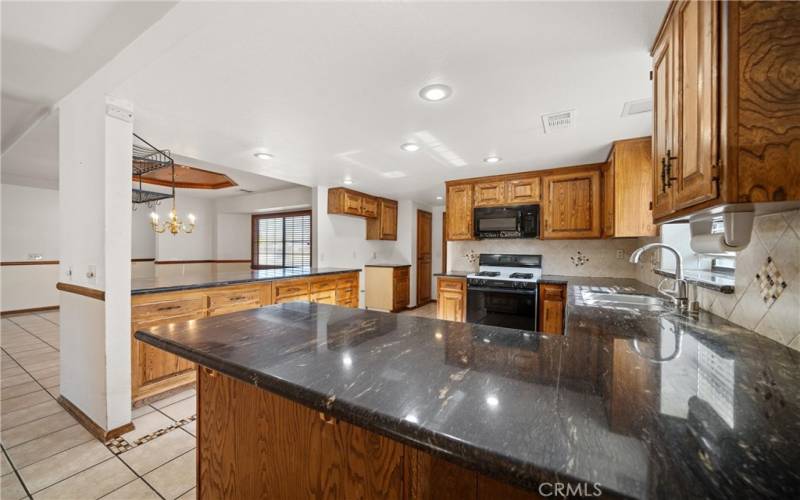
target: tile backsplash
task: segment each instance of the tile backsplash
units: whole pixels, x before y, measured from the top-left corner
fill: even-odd
[[[736,255],[735,294],[724,294],[700,288],[698,292],[700,307],[728,320],[800,351],[800,210],[761,216],[755,219],[750,245]],[[654,287],[664,278],[652,272],[654,263],[646,259],[644,263],[639,264],[636,273],[637,279]],[[640,238],[638,244],[643,244],[658,240],[658,238]]]
[[[636,266],[628,262],[630,255],[639,245],[637,239],[579,240],[509,239],[511,240],[489,240],[454,242],[448,244],[448,270],[471,271],[477,269],[477,261],[473,264],[466,256],[471,252],[478,253],[537,254],[543,255],[543,274],[582,276],[613,277],[635,278],[637,274]]]

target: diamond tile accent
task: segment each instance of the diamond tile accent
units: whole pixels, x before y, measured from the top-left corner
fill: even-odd
[[[788,284],[782,277],[774,262],[771,257],[767,257],[766,263],[761,268],[755,277],[759,286],[762,300],[767,304],[772,304],[781,294]]]

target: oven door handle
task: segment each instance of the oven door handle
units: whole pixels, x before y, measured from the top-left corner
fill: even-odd
[[[491,292],[508,293],[524,295],[537,295],[537,289],[511,289],[503,288],[472,286],[468,286],[467,291]]]

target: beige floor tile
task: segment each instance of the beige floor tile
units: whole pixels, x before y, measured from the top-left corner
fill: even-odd
[[[102,498],[105,500],[160,500],[160,498],[145,482],[138,478],[137,480],[130,483]]]
[[[57,374],[50,377],[42,378],[37,380],[43,387],[48,388],[55,387],[59,386],[60,382],[60,375]]]
[[[0,391],[0,397],[2,401],[38,391],[41,390],[41,385],[34,381],[33,381],[13,386]]]
[[[190,450],[196,446],[196,439],[192,436],[180,429],[175,429],[151,441],[124,453],[119,456],[140,475],[144,475],[165,463]]]
[[[43,368],[38,370],[33,370],[29,372],[31,376],[35,379],[39,380],[40,379],[49,377],[60,374],[60,366],[56,365],[57,366]]]
[[[20,410],[13,411],[7,414],[0,416],[0,429],[7,430],[20,425],[63,411],[61,407],[54,399],[49,400]]]
[[[47,392],[50,393],[53,398],[57,400],[60,396],[60,386],[55,386],[57,387],[46,388]]]
[[[0,477],[0,497],[3,500],[19,500],[28,497],[22,485],[17,477],[14,473],[10,473]]]
[[[19,364],[29,372],[42,368],[46,368],[60,365],[59,354],[57,351],[52,354],[46,354],[40,355],[36,358],[23,360],[18,360]]]
[[[196,428],[197,421],[195,420],[181,427],[185,430],[194,436],[196,436],[197,435]]]
[[[59,366],[59,361],[56,357],[56,359],[50,361],[46,361],[33,363],[20,363],[28,372],[32,372],[48,368],[57,367]]]
[[[196,477],[197,459],[195,449],[165,464],[144,476],[143,477],[154,489],[164,497],[169,500],[175,499],[196,485]]]
[[[122,435],[127,441],[131,443],[137,439],[161,429],[168,427],[174,423],[171,419],[158,412],[153,412],[137,418],[133,418],[134,430]]]
[[[105,461],[88,469],[51,486],[34,495],[34,499],[95,499],[107,494],[136,479],[136,475],[116,457]]]
[[[17,446],[7,449],[8,454],[16,467],[21,468],[37,462],[56,454],[95,439],[82,425],[76,424]]]
[[[4,343],[2,348],[9,354],[19,363],[21,357],[26,356],[39,354],[53,351],[53,348],[44,342],[34,338]]]
[[[178,500],[196,500],[197,496],[197,492],[195,487],[179,497]]]
[[[57,482],[113,457],[112,453],[99,441],[93,440],[57,454],[29,466],[19,469],[20,475],[31,493],[35,493]]]
[[[0,476],[7,474],[13,471],[13,468],[10,463],[6,458],[5,453],[0,452]]]
[[[4,389],[16,385],[33,381],[33,378],[25,372],[24,374],[7,377],[4,377],[0,382],[0,388]]]
[[[65,411],[62,410],[54,414],[38,420],[9,429],[2,431],[0,439],[5,447],[13,447],[51,433],[74,425],[78,423],[74,418]]]
[[[58,352],[50,346],[43,342],[37,340],[36,347],[18,352],[18,353],[13,352],[8,349],[5,350],[10,353],[19,364],[23,364],[25,361],[50,359],[54,356],[58,357]]]
[[[132,409],[132,418],[137,418],[155,411],[153,407],[149,405],[144,405],[139,407]]]
[[[196,395],[195,389],[188,389],[161,400],[152,403],[153,407],[160,409],[175,403]]]
[[[191,416],[196,414],[197,407],[196,396],[194,396],[162,408],[159,410],[171,418],[177,421]]]
[[[44,390],[41,390],[16,397],[3,400],[0,412],[2,415],[6,415],[12,412],[28,408],[35,405],[49,401],[52,401],[52,397]]]

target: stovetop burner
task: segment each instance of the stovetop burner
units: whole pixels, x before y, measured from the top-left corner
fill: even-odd
[[[511,273],[509,277],[513,279],[533,279],[533,274],[531,273],[522,273],[516,272],[518,273]]]
[[[477,276],[486,277],[496,277],[500,275],[500,272],[490,271],[481,271],[476,274]]]

